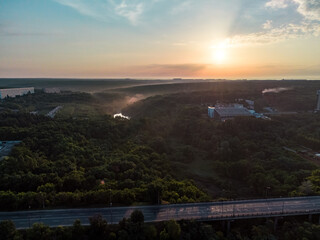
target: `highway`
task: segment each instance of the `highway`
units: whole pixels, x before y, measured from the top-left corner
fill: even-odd
[[[42,222],[52,227],[61,226],[71,226],[77,218],[84,225],[89,225],[89,217],[99,214],[103,216],[109,223],[117,223],[125,217],[129,218],[131,213],[137,209],[143,212],[146,222],[151,222],[164,221],[172,219],[178,220],[185,219],[203,220],[203,221],[244,219],[265,217],[288,216],[316,214],[320,214],[320,196],[314,197],[280,198],[251,200],[216,202],[196,203],[184,204],[162,205],[127,207],[86,208],[80,209],[66,209],[44,210],[37,210],[10,212],[0,212],[0,221],[5,220],[12,220],[18,229],[30,228],[34,222]]]

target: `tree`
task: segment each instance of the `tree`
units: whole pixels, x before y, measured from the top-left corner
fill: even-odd
[[[170,220],[167,224],[166,228],[168,232],[169,238],[171,240],[176,240],[180,239],[181,231],[180,225],[174,220]]]
[[[144,231],[144,233],[146,240],[152,240],[156,239],[157,235],[157,230],[154,225],[147,225],[149,226],[145,226]]]
[[[84,238],[84,229],[82,225],[81,226],[81,222],[78,218],[77,220],[75,220],[74,224],[73,224],[71,232],[72,232],[72,239],[75,240],[80,240]]]
[[[27,239],[30,240],[35,240],[33,239],[41,240],[45,240],[50,239],[51,233],[51,229],[46,225],[42,223],[34,223],[32,227],[32,228],[27,231]]]
[[[130,218],[131,222],[134,223],[143,224],[144,222],[144,217],[143,213],[139,210],[136,210],[132,212]]]
[[[299,191],[302,193],[304,194],[302,195],[312,195],[314,193],[313,188],[312,182],[309,180],[303,182],[302,183],[299,187]]]
[[[16,234],[16,229],[14,223],[10,220],[0,221],[0,240],[6,240],[13,239]]]
[[[107,235],[108,229],[107,222],[106,220],[102,218],[103,217],[99,214],[89,218],[90,224],[89,233],[90,231],[90,238],[95,239],[105,239]]]
[[[170,220],[166,225],[162,232],[161,230],[160,236],[160,240],[178,240],[180,239],[181,231],[180,225],[174,220]]]
[[[108,240],[116,240],[117,238],[115,233],[113,232],[112,231],[109,235]]]
[[[166,230],[167,229],[162,229],[164,230],[160,232],[160,240],[169,240],[169,236]]]
[[[60,226],[54,229],[52,229],[53,233],[53,235],[52,233],[54,239],[57,240],[70,240],[71,238],[71,233],[69,229],[70,228],[66,228],[64,227]]]
[[[144,221],[144,217],[143,213],[139,210],[136,210],[131,213],[129,221],[127,225],[129,235],[131,240],[143,240],[144,238],[144,227],[143,229]]]

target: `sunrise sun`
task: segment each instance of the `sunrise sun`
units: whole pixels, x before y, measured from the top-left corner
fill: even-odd
[[[220,44],[213,46],[212,47],[212,54],[213,62],[217,64],[222,64],[226,62],[227,60],[227,45],[224,43],[220,43]]]

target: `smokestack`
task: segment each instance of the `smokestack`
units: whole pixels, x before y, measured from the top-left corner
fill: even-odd
[[[318,98],[317,101],[317,106],[316,111],[319,112],[320,110],[320,90],[318,90],[317,93]]]

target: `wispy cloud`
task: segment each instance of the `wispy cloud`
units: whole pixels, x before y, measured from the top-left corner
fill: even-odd
[[[226,44],[230,47],[237,47],[251,45],[251,46],[255,45],[259,45],[270,44],[286,40],[309,36],[320,36],[320,24],[318,23],[303,22],[300,24],[287,24],[274,28],[269,27],[267,23],[268,28],[262,31],[249,34],[237,35],[230,38],[226,39]]]
[[[161,11],[165,11],[164,14],[175,15],[186,11],[192,7],[192,1],[190,0],[179,1],[165,0],[52,0],[62,5],[67,6],[75,10],[79,13],[86,16],[91,17],[98,20],[108,22],[112,20],[126,19],[130,24],[135,25],[147,21],[142,21],[143,17],[147,17],[149,21],[159,12],[158,6],[161,6]],[[151,11],[156,14],[150,14]],[[164,15],[160,16],[164,18]]]
[[[94,18],[101,21],[110,21],[110,20],[118,17],[123,18],[129,21],[133,25],[137,24],[141,15],[143,14],[144,10],[144,3],[141,1],[137,1],[131,2],[133,1],[120,0],[122,1],[108,0],[103,1],[95,0],[90,1],[82,0],[53,0],[61,4],[72,8],[81,14],[87,16]]]
[[[70,7],[74,9],[80,13],[97,19],[105,19],[105,18],[98,10],[97,12],[93,5],[91,5],[91,6],[81,0],[53,0],[63,5]]]
[[[265,5],[266,7],[275,8],[275,9],[280,8],[286,8],[288,5],[288,0],[272,0],[268,1]]]
[[[272,27],[272,20],[267,20],[263,25],[263,29],[271,29]]]
[[[115,11],[117,15],[127,18],[133,25],[137,24],[138,21],[141,14],[143,13],[144,9],[144,5],[141,3],[136,4],[132,4],[128,5],[125,1],[122,1],[120,4],[116,5],[115,6]]]
[[[290,39],[303,38],[313,36],[317,37],[320,36],[320,0],[269,0],[265,5],[266,8],[270,8],[275,10],[288,8],[288,11],[294,9],[303,17],[301,21],[293,23],[290,22],[279,25],[276,25],[277,22],[273,22],[272,20],[268,20],[262,25],[262,29],[252,33],[246,34],[238,34],[226,39],[226,43],[230,47],[237,47],[247,45],[259,45],[270,44]]]

